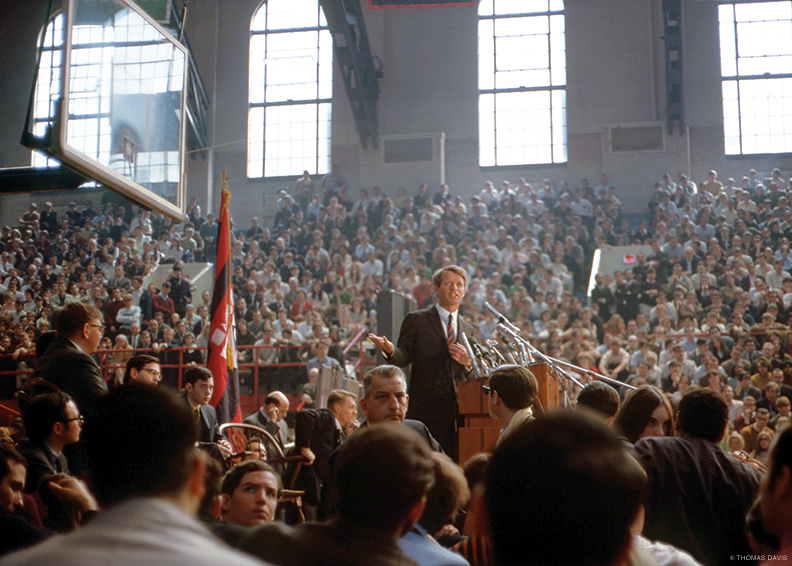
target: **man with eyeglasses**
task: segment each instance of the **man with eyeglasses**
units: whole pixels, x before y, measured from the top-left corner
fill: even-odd
[[[125,374],[123,380],[123,384],[137,383],[154,387],[162,380],[162,375],[160,365],[160,360],[156,357],[145,354],[134,355],[127,363]]]
[[[29,493],[36,493],[43,476],[59,473],[69,474],[69,466],[63,451],[64,447],[78,442],[82,431],[83,419],[76,404],[68,394],[60,392],[46,394],[35,397],[23,416],[27,439],[20,442],[19,450],[27,458],[28,466],[24,492]]]
[[[501,367],[490,376],[488,385],[482,386],[487,396],[488,409],[490,416],[498,422],[502,429],[497,445],[524,422],[533,418],[532,407],[538,393],[538,384],[535,376],[526,368],[515,365]]]
[[[100,311],[92,306],[80,303],[70,303],[63,308],[56,318],[56,337],[39,358],[32,376],[46,379],[71,396],[84,414],[89,418],[98,399],[107,393],[107,385],[96,362],[91,356],[97,349],[106,329]]]

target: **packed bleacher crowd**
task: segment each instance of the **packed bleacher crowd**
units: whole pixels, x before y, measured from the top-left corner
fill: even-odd
[[[648,205],[649,215],[635,227],[622,214],[616,190],[603,174],[595,187],[584,178],[577,187],[545,180],[535,186],[525,181],[489,183],[466,203],[446,185],[432,192],[425,184],[412,196],[401,186],[391,198],[377,186],[353,200],[337,168],[319,181],[304,173],[291,192],[281,189],[272,228],[263,227],[259,219],[232,231],[238,345],[242,364],[300,363],[317,359],[319,340],[330,344],[329,359],[344,363],[342,350],[349,340],[376,327],[376,294],[392,289],[412,296],[420,309],[435,301],[430,275],[441,266],[457,262],[468,274],[467,295],[460,311],[482,338],[497,338],[495,318],[482,305],[487,301],[511,320],[545,352],[625,382],[660,386],[666,394],[680,394],[691,385],[707,386],[706,371],[719,372],[719,388],[731,387],[736,408],[747,395],[759,402],[776,369],[784,373],[780,385],[792,386],[792,360],[787,352],[787,315],[792,305],[792,257],[788,254],[792,213],[779,170],[762,179],[753,169],[739,182],[720,183],[714,171],[698,186],[682,174],[675,183],[667,173],[656,185]],[[193,200],[188,209],[189,221],[181,226],[155,214],[112,203],[97,213],[90,200],[59,213],[47,202],[41,211],[34,203],[0,238],[0,291],[5,299],[0,311],[0,371],[19,371],[17,381],[3,376],[3,392],[6,397],[34,365],[36,337],[54,327],[54,316],[71,301],[94,305],[104,314],[107,330],[100,349],[109,351],[109,380],[119,381],[132,349],[154,352],[166,367],[202,362],[209,330],[210,294],[193,301],[190,281],[178,271],[185,263],[214,260],[217,222]],[[650,244],[652,254],[637,253],[636,263],[622,272],[596,277],[597,284],[587,296],[593,251],[601,246]],[[261,373],[262,388],[300,392],[307,373],[292,366]],[[143,278],[162,263],[173,267],[164,285],[143,287]],[[165,369],[164,382],[176,386],[179,373],[173,367]],[[747,372],[754,390],[738,378]],[[683,347],[676,369],[674,350]]]
[[[193,301],[191,282],[182,275],[184,263],[213,260],[217,223],[193,201],[183,227],[150,213],[111,204],[99,215],[87,201],[81,211],[73,204],[61,219],[48,203],[41,212],[33,204],[14,228],[3,228],[0,359],[15,380],[3,382],[6,395],[36,367],[34,374],[60,380],[65,361],[79,358],[96,370],[97,391],[70,390],[69,380],[56,382],[63,391],[29,397],[8,442],[19,447],[0,451],[0,496],[3,550],[26,545],[78,527],[74,534],[11,557],[9,563],[39,564],[74,555],[83,563],[103,563],[110,547],[121,563],[248,563],[187,519],[196,512],[216,538],[255,557],[278,564],[517,564],[533,559],[541,563],[644,564],[652,563],[724,564],[729,552],[764,552],[766,563],[788,563],[792,466],[789,421],[792,374],[787,319],[792,310],[791,210],[780,171],[761,181],[753,170],[740,183],[721,184],[714,171],[698,187],[681,174],[678,184],[665,175],[648,202],[650,215],[636,228],[622,217],[616,191],[602,175],[599,186],[517,182],[490,183],[467,204],[445,185],[432,194],[424,184],[413,197],[400,187],[392,199],[376,187],[351,201],[343,178],[336,169],[316,183],[306,173],[291,191],[281,190],[272,229],[258,220],[232,232],[238,346],[242,363],[285,366],[267,374],[266,388],[311,393],[321,366],[342,364],[345,343],[376,328],[376,294],[390,290],[412,295],[420,309],[438,300],[431,274],[454,263],[466,272],[466,294],[459,311],[481,340],[497,337],[497,322],[485,302],[508,316],[530,342],[549,355],[577,364],[580,377],[597,373],[638,389],[617,391],[596,380],[581,391],[564,380],[564,391],[613,425],[616,434],[589,417],[566,414],[533,421],[536,381],[530,372],[506,366],[491,376],[486,390],[489,413],[503,428],[494,456],[470,459],[463,471],[446,457],[424,424],[407,419],[406,379],[397,367],[383,366],[369,372],[360,395],[334,390],[324,408],[300,411],[295,422],[295,454],[305,466],[291,470],[272,455],[284,453],[288,439],[281,423],[289,401],[276,391],[246,420],[271,434],[239,438],[221,435],[210,400],[214,381],[203,365],[211,296]],[[596,286],[588,290],[593,251],[604,246],[649,244],[623,272],[595,275]],[[300,490],[305,515],[330,521],[286,528],[284,483]],[[760,471],[779,481],[774,489],[762,488],[762,510],[745,515],[759,488]],[[143,278],[160,264],[171,266],[164,284],[143,289]],[[104,377],[88,358],[99,350],[112,359]],[[180,380],[173,367],[186,364],[180,401],[160,381],[175,388]],[[640,500],[648,507],[643,532],[634,522]],[[603,518],[604,531],[583,528],[593,515]],[[649,479],[624,449],[626,442],[649,472]],[[83,467],[90,486],[67,474]],[[467,501],[486,483],[486,500]],[[518,487],[510,477],[541,477]],[[184,537],[184,545],[172,545],[165,534]],[[772,455],[774,434],[785,442]],[[380,422],[404,425],[386,433]],[[192,456],[195,443],[209,458]],[[41,338],[58,329],[51,346]],[[366,422],[357,423],[358,401]],[[537,524],[536,512],[552,515]]]

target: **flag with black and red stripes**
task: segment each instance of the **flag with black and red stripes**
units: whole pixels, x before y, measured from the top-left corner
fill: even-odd
[[[219,423],[234,422],[242,422],[239,394],[239,383],[236,354],[233,291],[231,283],[233,268],[231,264],[231,246],[229,205],[231,196],[227,184],[228,177],[224,169],[223,175],[221,205],[218,220],[217,248],[215,265],[214,288],[211,309],[211,324],[207,367],[212,372],[214,380],[214,391],[210,402],[216,409]]]

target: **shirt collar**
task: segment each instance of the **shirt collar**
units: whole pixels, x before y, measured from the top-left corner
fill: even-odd
[[[436,307],[440,315],[442,320],[447,324],[448,317],[451,316],[455,323],[456,321],[456,316],[458,313],[458,311],[453,313],[449,312],[438,304]]]

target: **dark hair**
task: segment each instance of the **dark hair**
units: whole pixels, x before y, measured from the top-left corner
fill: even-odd
[[[757,543],[764,545],[769,548],[777,549],[780,543],[777,537],[765,529],[762,518],[759,498],[757,498],[751,506],[746,514],[745,521],[745,529],[748,534],[754,538]]]
[[[469,458],[465,463],[463,467],[464,472],[468,485],[471,490],[478,484],[484,484],[486,480],[486,476],[489,465],[491,454],[487,452],[481,452]]]
[[[641,434],[649,422],[653,412],[658,406],[662,405],[666,407],[669,417],[664,430],[666,436],[671,436],[674,429],[673,424],[674,413],[668,400],[658,388],[648,385],[642,385],[628,394],[617,412],[613,422],[614,427],[624,435],[630,443],[634,443],[639,439]]]
[[[131,378],[130,373],[132,369],[141,370],[146,365],[150,363],[155,363],[159,364],[160,362],[159,358],[146,354],[137,354],[128,360],[123,378],[123,384],[130,383]]]
[[[279,406],[280,404],[280,399],[277,397],[271,394],[269,394],[265,399],[263,405],[265,407],[273,404]]]
[[[406,378],[404,372],[396,366],[390,365],[380,365],[367,371],[363,378],[363,398],[367,400],[371,392],[373,379],[377,377],[385,379],[397,377],[406,383]]]
[[[695,389],[686,393],[679,402],[678,410],[679,426],[684,433],[713,442],[717,442],[723,434],[728,419],[729,409],[724,399],[717,393],[708,389]]]
[[[514,410],[522,409],[533,405],[538,391],[538,384],[536,378],[531,371],[524,367],[516,365],[505,365],[498,368],[489,378],[489,387],[492,391],[496,391],[508,408]]]
[[[223,467],[218,459],[210,457],[206,459],[206,467],[204,475],[204,495],[201,500],[198,514],[200,520],[205,520],[214,521],[215,519],[211,512],[216,499],[220,492],[220,486],[224,471]]]
[[[92,490],[103,505],[108,505],[134,496],[172,494],[178,492],[187,481],[197,454],[194,447],[197,439],[196,422],[186,403],[174,393],[164,388],[153,388],[134,383],[114,390],[98,400],[93,416],[83,431],[84,448],[91,464],[88,469]]]
[[[379,424],[360,429],[343,443],[339,453],[334,491],[339,515],[346,523],[377,530],[391,530],[401,523],[410,510],[429,490],[434,480],[434,472],[430,449],[424,439],[415,431],[406,427]]]
[[[207,368],[200,366],[191,366],[184,372],[183,379],[183,386],[190,384],[194,386],[197,381],[207,381],[213,378],[212,372]]]
[[[435,533],[444,525],[451,524],[462,506],[466,505],[470,497],[470,490],[463,470],[445,454],[438,452],[432,452],[431,456],[434,466],[434,483],[427,495],[427,502],[419,523],[430,533]]]
[[[48,393],[36,396],[31,402],[23,416],[26,431],[28,438],[31,442],[39,444],[45,441],[51,434],[53,425],[58,422],[63,422],[65,418],[65,409],[68,402],[72,400],[68,394],[61,392],[55,393]]]
[[[770,465],[768,471],[769,487],[773,487],[777,478],[785,467],[792,469],[792,427],[786,426],[776,435],[776,439],[771,449],[771,453],[769,459]]]
[[[619,409],[619,396],[616,390],[612,387],[601,381],[594,381],[587,384],[579,393],[577,399],[577,405],[582,406],[597,412],[608,418],[614,417]]]
[[[259,471],[271,473],[276,478],[278,486],[277,493],[279,499],[283,488],[282,481],[280,475],[268,464],[260,460],[247,460],[234,466],[224,475],[219,493],[231,495],[238,486],[246,474]]]
[[[559,411],[528,422],[510,434],[494,453],[488,470],[486,502],[496,563],[500,565],[526,564],[526,549],[530,549],[531,564],[558,564],[599,565],[612,563],[630,540],[630,527],[639,505],[646,477],[639,465],[627,452],[622,443],[610,429],[592,417],[581,412]],[[591,529],[591,517],[596,517],[601,528]]]
[[[23,456],[12,446],[3,442],[0,442],[0,482],[7,476],[10,470],[9,462],[16,462],[23,465],[27,468],[27,462],[24,456]]]
[[[96,307],[78,302],[74,302],[66,305],[58,314],[55,320],[55,327],[59,335],[69,337],[80,331],[85,325],[96,319],[102,319],[102,313]]]

